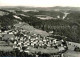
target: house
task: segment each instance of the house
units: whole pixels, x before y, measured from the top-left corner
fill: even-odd
[[[54,31],[49,31],[50,34],[54,33]]]
[[[29,53],[31,51],[25,51],[23,52]]]
[[[9,34],[13,34],[13,32],[9,32]]]
[[[60,52],[65,50],[65,48],[63,47],[58,47],[58,48]]]

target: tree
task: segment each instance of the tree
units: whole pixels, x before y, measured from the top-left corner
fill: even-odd
[[[74,51],[79,52],[80,52],[80,48],[76,46],[74,49]]]

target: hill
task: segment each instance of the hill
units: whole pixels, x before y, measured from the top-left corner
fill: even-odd
[[[80,12],[78,11],[68,11],[69,14],[63,19],[64,13],[65,12],[59,11],[60,12],[52,11],[43,11],[35,12],[31,11],[27,12],[19,11],[21,12],[16,12],[20,14],[22,13],[26,16],[19,15],[19,17],[21,17],[23,22],[25,22],[31,25],[32,26],[33,26],[38,29],[41,29],[47,32],[52,31],[54,32],[53,35],[62,35],[67,37],[67,41],[71,41],[80,43],[80,39],[78,38],[80,38],[79,33],[80,35]],[[41,20],[41,19],[36,17],[36,15],[44,15],[54,17],[57,19],[55,19]],[[57,18],[58,17],[56,16],[60,16],[60,18]]]
[[[64,14],[65,16],[64,11],[60,10],[61,11],[45,11],[47,10],[43,11],[39,11],[37,12],[31,11],[25,12],[21,10],[18,11],[13,9],[16,13],[15,14],[9,13],[8,15],[4,15],[0,17],[1,21],[1,26],[11,25],[20,21],[23,22],[30,24],[29,25],[41,30],[43,30],[47,32],[53,31],[54,33],[52,35],[53,38],[53,35],[62,35],[67,37],[67,41],[71,41],[80,43],[80,34],[79,36],[80,32],[80,12],[77,10],[75,11],[71,10],[66,12],[70,13],[63,19]],[[42,19],[36,17],[36,15],[43,15],[50,16],[57,19],[44,20],[40,20]],[[19,19],[14,17],[13,15],[14,15],[21,18],[21,20],[19,20]],[[61,9],[64,7],[53,7],[56,8],[61,8]],[[56,16],[60,16],[60,18],[57,18],[58,17]],[[23,8],[22,6],[21,8]],[[24,15],[21,15],[22,14]]]
[[[24,6],[0,6],[0,9],[11,10],[36,10],[34,9],[38,10],[49,11],[59,10],[60,12],[61,10],[63,11],[67,10],[65,11],[69,10],[76,11],[80,11],[80,7],[63,7],[59,6],[51,7],[36,7]]]
[[[14,25],[17,27],[19,27],[27,30],[31,32],[32,33],[39,34],[43,36],[47,36],[50,35],[46,32],[38,29],[36,29],[32,26],[31,26],[28,24],[23,22],[20,17],[19,17],[15,14],[14,14],[11,12],[5,10],[1,10],[1,12],[4,12],[4,14],[0,16],[0,22],[1,28],[4,28],[10,26],[12,27]],[[9,14],[6,14],[7,13]],[[30,19],[30,21],[31,21],[31,20]],[[20,23],[22,24],[19,24]]]

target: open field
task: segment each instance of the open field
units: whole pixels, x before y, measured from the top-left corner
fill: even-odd
[[[7,45],[9,44],[4,41],[0,41],[0,51],[6,51],[4,52],[11,51],[14,49],[10,46]]]
[[[14,49],[12,47],[8,46],[0,46],[0,51],[6,51],[4,52],[12,51]]]
[[[37,48],[39,49],[31,47],[27,50],[31,52],[31,53],[35,53],[36,51],[36,53],[41,52],[42,54],[45,53],[49,54],[50,53],[55,53],[59,52],[59,50],[54,48],[46,48],[48,49],[41,48]]]
[[[80,57],[80,52],[75,52],[74,50],[75,46],[76,46],[80,47],[80,44],[78,43],[71,42],[71,45],[68,45],[68,49],[70,49],[66,52],[64,54],[65,57]]]
[[[0,46],[4,46],[9,44],[4,41],[0,41]]]
[[[65,53],[64,52],[64,56],[67,57],[80,57],[80,52],[77,52],[69,50]]]

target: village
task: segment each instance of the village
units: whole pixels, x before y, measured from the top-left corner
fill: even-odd
[[[63,51],[67,50],[67,46],[66,41],[62,40],[64,39],[59,40],[54,38],[48,37],[44,37],[39,34],[33,34],[30,32],[18,27],[13,28],[15,29],[8,30],[2,31],[4,30],[0,31],[0,37],[1,39],[0,40],[4,42],[6,41],[9,43],[7,45],[10,45],[13,49],[13,50],[17,49],[21,52],[32,53],[36,53],[34,52],[39,53],[37,52],[46,53],[52,53],[65,52]],[[5,45],[1,45],[4,46],[5,46]]]
[[[0,56],[11,56],[15,57],[19,56],[24,57],[80,57],[80,52],[79,33],[78,29],[79,31],[79,26],[77,22],[76,23],[74,22],[70,22],[73,21],[69,19],[72,17],[69,17],[69,15],[73,15],[69,12],[65,11],[59,11],[58,14],[55,15],[54,11],[49,11],[51,12],[46,11],[34,10],[26,10],[28,9],[22,10],[17,10],[11,9],[13,10],[0,10],[0,21],[1,19],[0,24]],[[63,14],[62,16],[60,15]],[[71,18],[73,19],[73,17]],[[48,15],[49,14],[51,15]]]

